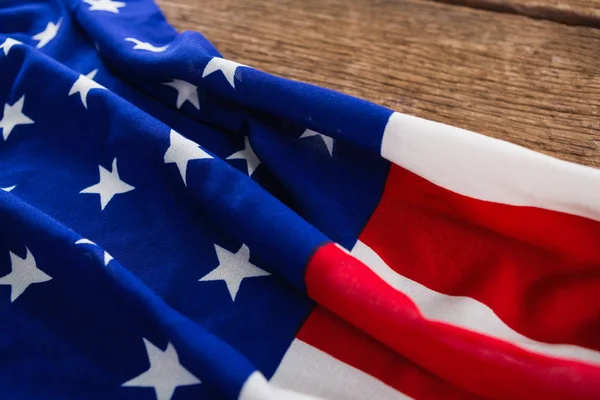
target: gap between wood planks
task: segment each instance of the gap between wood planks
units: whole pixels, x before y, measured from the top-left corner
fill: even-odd
[[[596,28],[600,28],[600,0],[434,0],[445,3],[505,13],[516,14],[534,18],[547,20],[568,25],[579,26],[587,26]]]

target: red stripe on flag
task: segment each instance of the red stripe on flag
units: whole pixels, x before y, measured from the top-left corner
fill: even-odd
[[[471,297],[489,306],[506,324],[527,337],[544,342],[574,344],[598,350],[600,345],[600,223],[580,217],[537,208],[512,206],[483,201],[463,196],[442,188],[398,166],[392,166],[381,202],[359,238],[384,259],[390,267],[400,274],[438,292],[450,295]]]
[[[386,283],[361,262],[345,253],[332,243],[319,249],[312,258],[306,272],[306,279],[309,295],[323,306],[392,349],[453,384],[472,393],[491,398],[529,399],[534,398],[556,399],[567,398],[600,398],[600,368],[578,362],[551,358],[526,351],[508,343],[450,325],[424,319],[415,305],[409,298]]]
[[[376,378],[397,390],[413,398],[421,400],[432,399],[474,399],[478,397],[459,389],[427,371],[321,307],[317,307],[311,314],[299,332],[297,338],[325,352],[339,360],[356,368]]]

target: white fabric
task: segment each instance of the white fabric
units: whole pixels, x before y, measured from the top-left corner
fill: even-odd
[[[271,380],[273,385],[314,395],[332,400],[362,400],[366,399],[389,400],[405,400],[410,398],[373,377],[351,366],[340,361],[326,353],[296,338],[290,346]]]
[[[263,375],[257,371],[250,375],[244,384],[237,399],[242,400],[320,400],[320,399],[307,395],[277,388],[267,382]]]
[[[600,170],[556,159],[507,142],[480,135],[470,131],[399,113],[393,113],[386,126],[382,142],[381,155],[390,161],[420,176],[437,185],[457,193],[477,199],[518,206],[529,206],[568,213],[600,221]]]

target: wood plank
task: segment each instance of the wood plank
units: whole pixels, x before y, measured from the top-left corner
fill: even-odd
[[[524,15],[534,18],[543,19],[570,25],[581,26],[600,27],[600,0],[436,0],[446,3],[501,12]]]
[[[276,1],[262,0],[203,0],[158,0],[170,21],[180,30],[190,29],[202,32],[227,57],[277,75],[321,85],[375,102],[402,112],[461,127],[506,140],[561,158],[600,167],[600,64],[597,59],[600,48],[600,29],[567,26],[545,21],[422,0],[295,0]]]

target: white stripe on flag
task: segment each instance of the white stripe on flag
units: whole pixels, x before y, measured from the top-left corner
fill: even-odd
[[[333,400],[362,400],[366,399],[389,400],[412,399],[373,377],[361,371],[298,339],[294,339],[270,382],[276,386],[309,394]]]
[[[556,159],[501,140],[488,137],[466,130],[400,113],[393,113],[386,126],[382,140],[381,155],[390,161],[448,190],[477,199],[518,206],[529,206],[568,213],[600,221],[600,170]]]
[[[443,322],[509,342],[514,345],[529,351],[557,358],[582,361],[594,364],[600,364],[600,353],[593,350],[573,345],[563,344],[552,344],[535,341],[524,336],[515,331],[507,325],[486,305],[470,297],[446,295],[432,290],[419,283],[402,276],[388,266],[384,260],[367,245],[358,240],[350,253],[368,266],[372,271],[391,286],[409,297],[416,305],[424,317],[430,320]]]
[[[238,397],[238,400],[322,400],[315,397],[278,388],[275,387],[268,382],[260,372],[256,371],[247,378],[247,379],[242,388]]]

